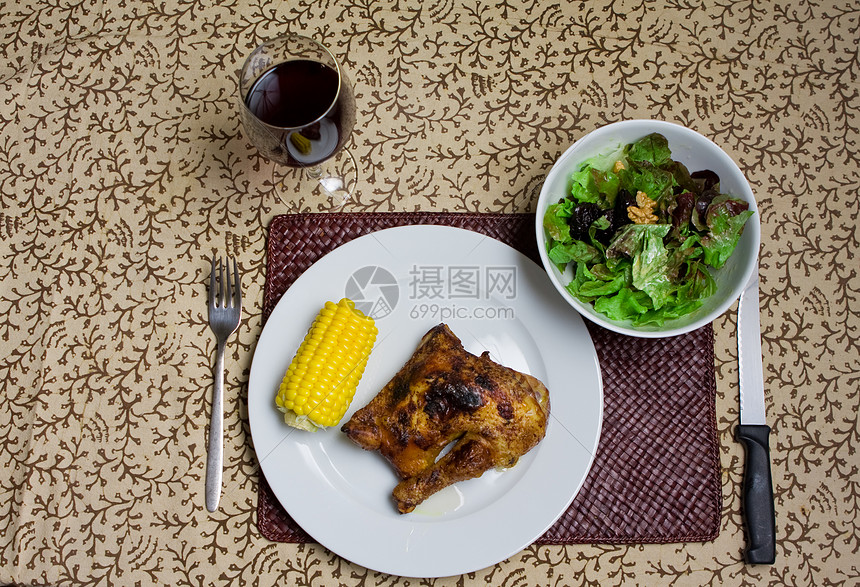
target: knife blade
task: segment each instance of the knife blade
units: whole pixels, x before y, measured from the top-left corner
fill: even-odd
[[[746,562],[750,564],[773,564],[775,560],[775,514],[772,484],[769,442],[770,429],[766,423],[759,303],[759,288],[758,267],[741,295],[738,310],[738,346],[739,368],[740,422],[736,430],[737,438],[744,443],[745,459],[742,495],[742,512],[747,535]]]

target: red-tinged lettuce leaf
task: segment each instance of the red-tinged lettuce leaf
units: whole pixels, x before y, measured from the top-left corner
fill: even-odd
[[[632,271],[632,286],[648,294],[652,301],[654,309],[659,309],[671,300],[671,295],[675,288],[670,274],[669,255],[663,243],[663,238],[669,231],[669,225],[634,225],[642,228],[638,231],[641,235],[638,251],[634,256]]]
[[[692,179],[691,175],[687,167],[682,163],[678,161],[670,161],[662,166],[662,168],[672,173],[675,187],[677,186],[681,192],[686,191],[696,193],[700,193],[699,185],[696,181]]]
[[[543,220],[543,225],[551,239],[564,243],[570,241],[570,228],[567,219],[570,215],[568,202],[566,199],[564,202],[552,204],[548,207]]]
[[[695,192],[700,193],[712,189],[718,192],[719,190],[720,178],[714,171],[707,169],[691,172],[691,180],[697,184],[698,188]]]
[[[712,189],[708,189],[699,194],[695,204],[691,218],[691,223],[693,227],[700,231],[708,231],[706,220],[707,211],[713,200],[720,194]]]
[[[616,234],[606,252],[607,258],[613,258],[624,257],[633,258],[641,251],[643,240],[647,235],[652,234],[658,236],[662,239],[671,230],[671,225],[667,224],[629,224],[622,227]]]
[[[721,195],[714,198],[707,210],[706,217],[706,222],[709,232],[700,239],[704,252],[704,261],[715,268],[721,268],[732,254],[742,234],[745,223],[754,213],[748,209],[748,203],[742,200],[725,195]]]
[[[624,257],[631,258],[635,255],[640,244],[641,234],[636,227],[641,225],[629,224],[622,227],[615,235],[606,251],[607,259],[615,259]]]
[[[677,232],[676,234],[686,234],[690,227],[693,212],[696,202],[696,196],[692,192],[686,191],[675,197],[675,204],[671,212],[672,223],[673,227]]]

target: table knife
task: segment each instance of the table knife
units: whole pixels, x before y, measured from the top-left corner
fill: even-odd
[[[739,366],[740,423],[736,431],[738,439],[743,442],[746,454],[742,495],[742,512],[747,534],[746,562],[750,564],[773,564],[775,560],[775,516],[769,445],[770,428],[766,425],[759,305],[759,290],[758,267],[741,296],[738,311],[738,344]]]

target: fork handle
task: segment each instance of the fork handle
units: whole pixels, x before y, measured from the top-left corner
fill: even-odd
[[[214,377],[214,383],[208,441],[208,447],[205,490],[206,507],[209,512],[217,511],[220,499],[223,474],[223,400],[224,378],[224,362],[225,346],[224,342],[219,341],[217,345],[216,360],[213,373]]]

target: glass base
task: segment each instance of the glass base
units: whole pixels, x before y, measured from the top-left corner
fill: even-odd
[[[310,166],[299,169],[292,169],[281,178],[282,186],[285,195],[289,197],[294,194],[320,211],[343,208],[355,196],[359,178],[358,169],[355,159],[348,149],[343,149],[329,159],[316,166]],[[289,205],[283,195],[279,195],[283,202]]]

